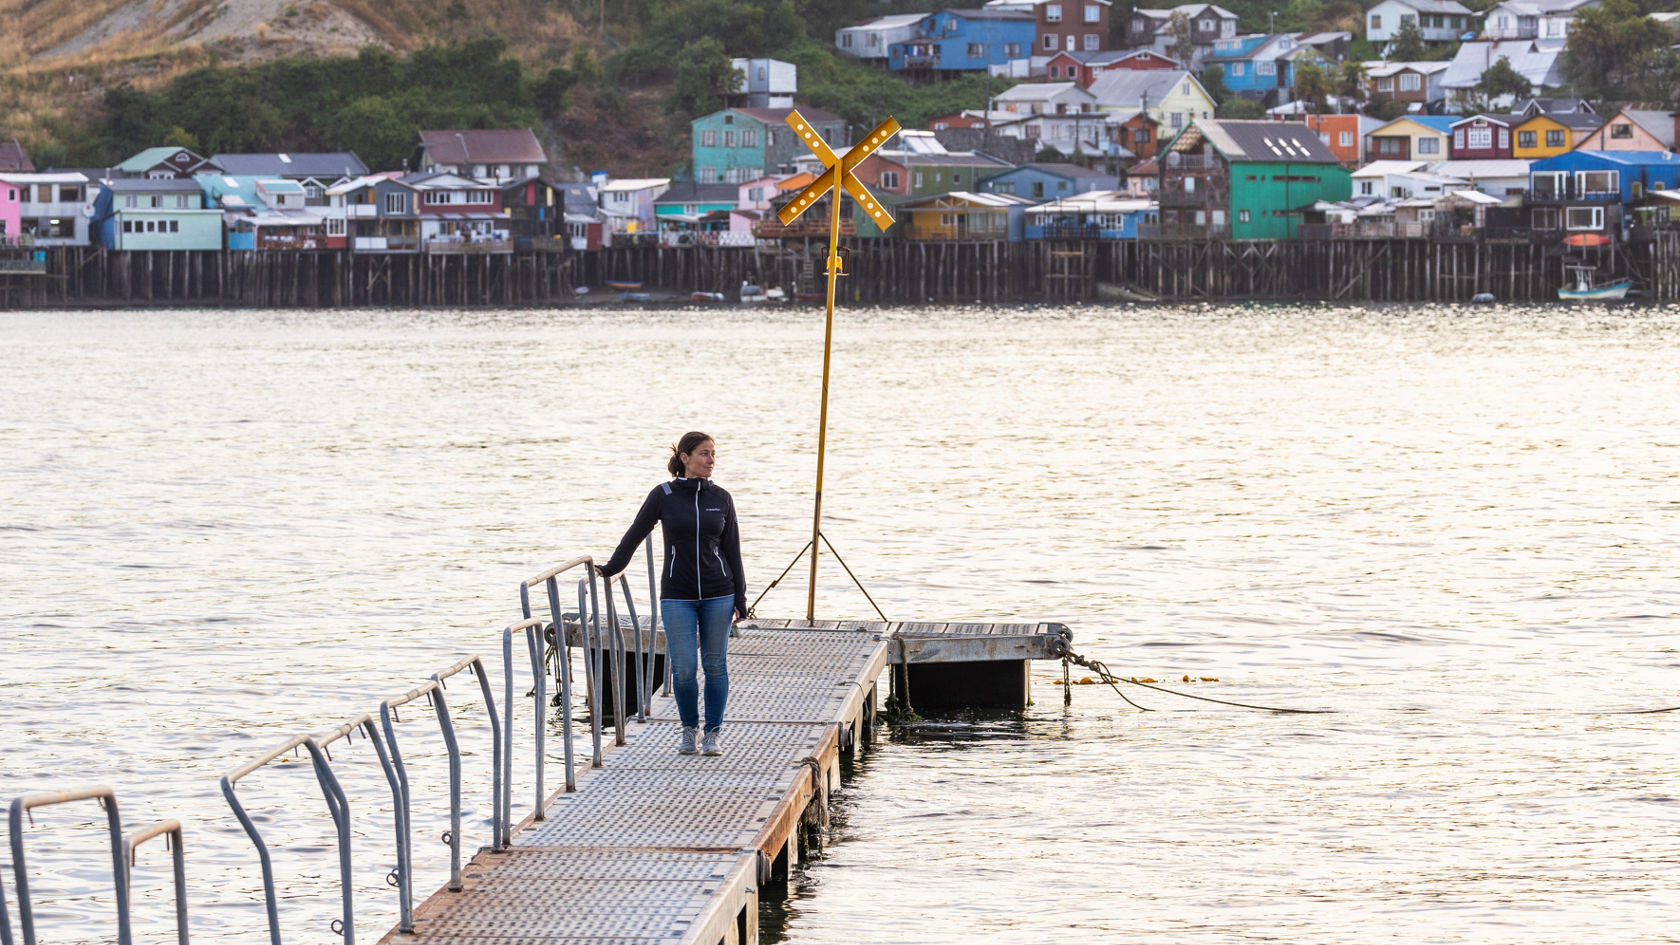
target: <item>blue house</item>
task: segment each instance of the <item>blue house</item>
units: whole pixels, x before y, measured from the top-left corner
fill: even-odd
[[[205,207],[204,194],[199,184],[192,179],[161,178],[120,178],[104,181],[93,203],[92,226],[95,242],[112,250],[201,250],[220,251],[223,247],[223,225],[221,211]]]
[[[1650,196],[1653,191],[1680,189],[1680,155],[1666,151],[1618,151],[1576,150],[1537,160],[1530,165],[1529,189],[1524,201],[1529,208],[1531,229],[1574,235],[1580,233],[1599,233],[1613,238],[1626,235],[1626,227],[1636,221],[1634,210],[1657,203]]]
[[[1041,200],[1072,196],[1093,191],[1117,189],[1119,185],[1118,177],[1067,163],[1029,163],[984,178],[979,185],[980,191],[986,193],[1010,194]]]
[[[919,24],[919,35],[910,40],[891,44],[888,49],[888,67],[896,71],[922,72],[934,75],[983,70],[989,66],[1030,58],[1037,30],[1037,20],[1033,13],[1001,9],[949,9],[925,16]]]
[[[768,175],[793,174],[795,160],[810,153],[797,133],[785,122],[793,108],[725,108],[691,121],[693,180],[700,184],[730,183],[736,184],[759,180]],[[819,109],[807,106],[797,106],[799,112],[830,146],[842,153],[848,145],[845,120]]]
[[[1300,47],[1295,37],[1288,34],[1269,35],[1260,34],[1243,36],[1216,42],[1213,54],[1205,59],[1205,65],[1219,65],[1227,89],[1250,98],[1269,100],[1268,94],[1280,89],[1293,89],[1297,55]]]
[[[1154,224],[1159,220],[1156,200],[1138,197],[1127,192],[1110,190],[1088,192],[1069,199],[1053,200],[1026,209],[1025,239],[1085,239],[1128,240],[1137,238],[1139,224]]]

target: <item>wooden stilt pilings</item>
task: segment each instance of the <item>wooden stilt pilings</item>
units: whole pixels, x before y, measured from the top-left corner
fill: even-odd
[[[1365,302],[1462,302],[1481,292],[1511,302],[1554,301],[1571,259],[1585,260],[1607,277],[1632,276],[1648,298],[1665,301],[1680,298],[1680,231],[1657,230],[1634,242],[1566,251],[1554,242],[1404,239],[1249,241],[1158,240],[919,241],[845,238],[852,270],[842,283],[840,297],[853,304],[1072,303],[1098,299],[1101,284],[1129,287],[1167,299]],[[575,252],[378,254],[337,251],[182,251],[118,252],[96,247],[49,248],[46,273],[9,273],[0,267],[0,308],[96,305],[223,305],[267,307],[354,307],[515,306],[573,301],[576,287],[626,280],[679,298],[694,290],[734,295],[743,283],[782,287],[791,295],[820,292],[825,247],[791,240],[748,247],[622,246]]]

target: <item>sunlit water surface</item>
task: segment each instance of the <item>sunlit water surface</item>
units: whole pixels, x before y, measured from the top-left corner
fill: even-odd
[[[1679,704],[1680,309],[1193,307],[1164,308],[843,310],[836,330],[824,530],[892,618],[1065,620],[1080,650],[1130,675],[1229,700],[1336,711],[1276,716],[1130,689],[1140,713],[1104,687],[1078,686],[1064,708],[1057,665],[1037,665],[1031,710],[889,731],[856,766],[826,850],[767,912],[766,938],[801,943],[996,941],[1651,942],[1680,936],[1679,714],[1617,714]],[[265,941],[256,856],[219,795],[216,777],[297,734],[329,729],[475,651],[500,675],[500,629],[515,612],[518,580],[568,555],[607,552],[663,466],[662,447],[690,427],[718,438],[718,477],[737,497],[754,593],[808,538],[823,327],[812,310],[27,313],[0,315],[0,796],[93,781],[115,784],[130,828],[169,816],[184,821],[195,942]],[[305,762],[253,774],[239,789],[274,848],[287,941],[326,941],[339,903],[330,824]],[[26,835],[41,941],[112,940],[109,862],[93,806],[43,809]],[[355,819],[357,934],[376,937],[395,922],[388,793],[366,741],[334,748]],[[442,742],[427,710],[413,709],[400,728],[416,784],[421,896],[445,880]],[[469,847],[488,839],[488,738],[473,687],[449,690],[466,746]],[[171,933],[166,854],[159,845],[135,869],[137,929],[153,942]],[[869,607],[830,560],[818,598],[822,614],[866,617]],[[804,585],[791,579],[760,606],[764,614],[802,614]],[[515,816],[530,804],[529,743],[522,739]]]

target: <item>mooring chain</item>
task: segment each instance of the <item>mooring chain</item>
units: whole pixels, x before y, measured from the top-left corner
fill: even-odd
[[[1328,714],[1336,710],[1319,709],[1282,708],[1243,703],[1190,694],[1116,675],[1101,661],[1088,658],[1075,653],[1064,642],[1060,648],[1064,666],[1064,680],[1066,676],[1065,668],[1069,663],[1092,670],[1126,702],[1141,711],[1153,711],[1135,703],[1120,690],[1118,682],[1127,682],[1140,687],[1168,694],[1196,700],[1235,707],[1290,714]]]

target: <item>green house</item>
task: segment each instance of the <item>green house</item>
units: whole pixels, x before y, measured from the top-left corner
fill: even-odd
[[[1352,194],[1351,174],[1315,133],[1300,122],[1196,119],[1186,126],[1157,157],[1160,181],[1157,196],[1160,208],[1159,237],[1169,238],[1293,239],[1297,226],[1317,201],[1346,201]]]

